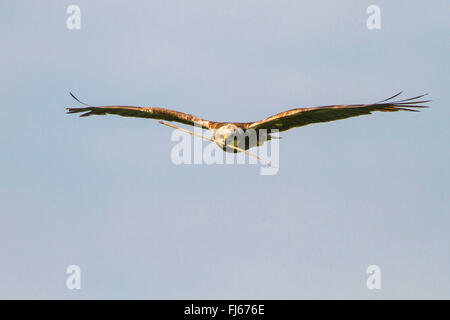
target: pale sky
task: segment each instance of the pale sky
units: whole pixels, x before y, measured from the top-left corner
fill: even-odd
[[[0,1],[0,6],[0,31],[2,42],[0,53],[0,214],[0,298],[56,299],[336,299],[450,298],[450,205],[449,97],[449,1],[180,1]],[[294,129],[281,134],[279,174],[261,177],[258,165],[174,165],[171,160],[172,130],[152,120],[110,116],[82,118],[65,114],[65,106],[79,106],[67,93],[71,91],[89,104],[165,106],[217,121],[255,121],[290,108],[343,103],[370,103],[404,90],[404,98],[429,92],[432,107],[419,113],[382,113]],[[67,7],[73,3],[81,8],[81,30],[70,30],[66,28]],[[366,8],[374,3],[381,8],[381,30],[368,30]],[[81,290],[68,290],[66,269],[70,264],[81,267]],[[367,290],[367,266],[378,265],[381,270],[381,290]]]

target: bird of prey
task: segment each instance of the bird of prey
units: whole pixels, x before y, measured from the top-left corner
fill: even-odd
[[[160,120],[179,122],[183,124],[202,127],[211,131],[213,139],[202,137],[215,142],[226,152],[243,152],[250,154],[244,150],[261,145],[266,141],[278,137],[270,134],[276,130],[280,132],[310,124],[339,120],[369,114],[375,111],[387,112],[406,111],[415,111],[419,108],[427,108],[424,104],[432,100],[421,100],[426,94],[402,100],[392,100],[402,94],[402,91],[389,98],[373,103],[366,104],[332,105],[307,108],[297,108],[278,113],[263,120],[252,122],[220,122],[207,120],[185,113],[169,109],[158,107],[116,106],[92,106],[80,101],[71,92],[70,94],[74,99],[86,107],[67,108],[67,113],[81,113],[81,117],[96,115],[115,114],[120,116],[156,119],[162,124],[179,129],[194,135],[199,135],[192,132],[164,122]]]

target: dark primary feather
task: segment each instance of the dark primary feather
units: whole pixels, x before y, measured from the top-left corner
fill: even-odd
[[[432,100],[416,100],[425,96],[426,94],[407,99],[387,102],[401,94],[401,92],[391,97],[376,103],[370,104],[338,105],[334,105],[308,108],[299,108],[293,109],[274,115],[263,120],[247,124],[247,128],[256,129],[277,129],[283,131],[296,127],[304,126],[309,124],[339,120],[362,115],[370,114],[375,111],[388,112],[393,112],[401,110],[417,112],[416,108],[426,108],[426,106],[420,104],[429,102]]]

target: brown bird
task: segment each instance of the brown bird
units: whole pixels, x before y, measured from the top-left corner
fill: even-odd
[[[252,122],[219,122],[206,120],[192,115],[177,111],[158,107],[112,106],[91,106],[82,102],[71,93],[70,94],[74,99],[87,107],[73,108],[67,108],[68,113],[82,113],[81,117],[96,115],[114,114],[127,117],[136,117],[178,122],[184,124],[201,127],[210,130],[214,138],[210,139],[179,127],[159,121],[163,124],[215,142],[224,150],[230,152],[246,152],[250,148],[261,145],[266,141],[277,137],[270,134],[276,131],[285,131],[293,128],[315,123],[326,122],[370,114],[375,111],[392,112],[403,110],[417,112],[416,108],[427,108],[423,104],[432,100],[419,100],[427,94],[407,99],[391,101],[402,93],[400,93],[381,101],[367,104],[333,105],[308,108],[297,108],[285,111],[269,117],[263,120]]]

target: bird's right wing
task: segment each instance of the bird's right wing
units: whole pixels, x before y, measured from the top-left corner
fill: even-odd
[[[146,118],[169,121],[173,121],[193,126],[196,125],[200,126],[206,129],[209,129],[211,122],[192,115],[177,111],[158,107],[147,107],[125,106],[91,106],[84,103],[79,100],[71,93],[69,94],[77,101],[86,106],[86,107],[71,108],[73,107],[66,108],[68,113],[82,113],[79,117],[84,117],[94,115],[100,115],[113,114],[126,117],[135,117]]]

